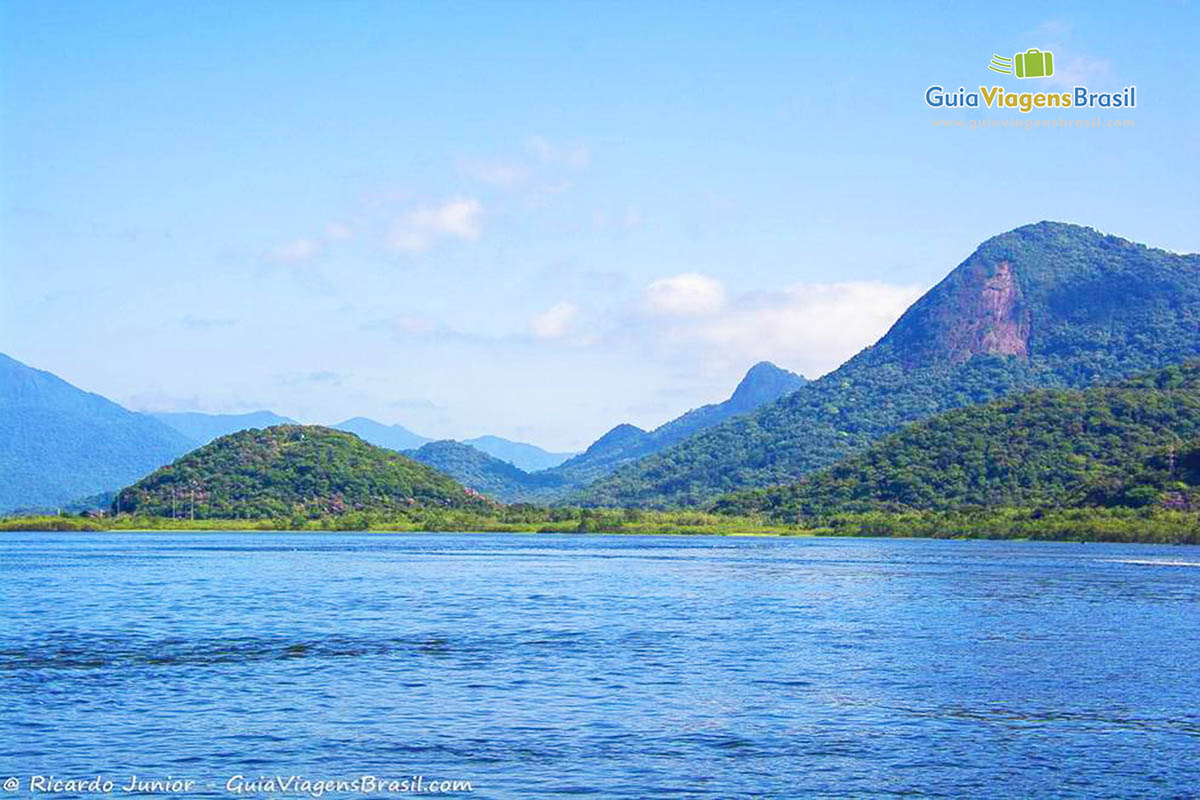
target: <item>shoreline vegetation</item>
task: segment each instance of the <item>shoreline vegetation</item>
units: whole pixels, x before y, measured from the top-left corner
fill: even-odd
[[[1159,508],[985,509],[934,511],[838,513],[785,523],[759,516],[730,516],[694,511],[658,511],[511,506],[483,512],[472,510],[416,510],[404,515],[356,512],[333,516],[248,519],[190,519],[131,514],[104,517],[53,515],[0,518],[0,532],[39,531],[89,532],[144,531],[449,532],[586,533],[668,535],[897,537],[902,538],[986,539],[1175,544],[1200,544],[1200,512],[1168,510]]]

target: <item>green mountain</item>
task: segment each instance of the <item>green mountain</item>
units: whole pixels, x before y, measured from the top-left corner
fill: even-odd
[[[566,461],[549,472],[560,477],[566,485],[583,486],[610,473],[622,465],[670,447],[699,432],[786,396],[807,384],[807,379],[767,362],[761,362],[750,368],[728,400],[694,409],[648,432],[629,424],[618,425],[592,444],[585,452]]]
[[[727,513],[764,513],[774,518],[791,520],[840,512],[929,510],[942,511],[974,506],[1003,507],[1051,507],[1104,505],[1141,506],[1155,503],[1200,509],[1200,361],[1142,376],[1115,386],[1076,390],[1036,390],[983,405],[949,411],[911,425],[875,443],[864,452],[788,486],[746,492],[719,499],[717,509]]]
[[[98,395],[82,391],[50,373],[32,368],[0,353],[0,512],[22,509],[55,508],[81,498],[117,488],[178,457],[193,445],[187,438],[153,418],[130,411]]]
[[[670,506],[703,503],[723,493],[787,483],[867,448],[872,442],[906,424],[949,409],[982,403],[1034,387],[1083,387],[1170,365],[1200,353],[1200,257],[1153,249],[1076,225],[1041,221],[992,238],[911,307],[881,340],[831,373],[776,402],[695,435],[677,445],[621,468],[575,498],[590,505]]]
[[[294,420],[281,416],[269,411],[258,411],[241,414],[212,414],[196,412],[157,412],[150,415],[182,434],[197,445],[205,444],[221,436],[243,430],[287,424],[296,424]]]
[[[513,441],[497,436],[486,435],[462,441],[462,442],[498,459],[505,461],[527,472],[533,472],[557,466],[576,454],[549,452],[535,445]]]
[[[261,430],[247,430],[221,437],[120,491],[113,506],[121,511],[163,516],[195,514],[196,518],[263,518],[297,515],[312,517],[340,514],[351,511],[403,511],[414,507],[481,508],[485,502],[477,495],[436,470],[393,451],[368,444],[352,434],[318,426],[284,425]]]
[[[560,477],[564,484],[584,485],[612,471],[622,464],[633,460],[653,451],[650,433],[632,424],[622,423],[611,429],[594,442],[582,453],[547,471]]]
[[[418,449],[406,451],[405,455],[445,473],[469,488],[506,502],[530,501],[552,497],[562,485],[561,477],[547,473],[528,473],[513,464],[483,452],[470,445],[450,440],[427,443]]]

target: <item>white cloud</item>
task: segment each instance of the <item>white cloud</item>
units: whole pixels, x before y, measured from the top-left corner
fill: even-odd
[[[476,239],[479,235],[479,217],[482,211],[480,203],[473,198],[452,200],[438,207],[416,209],[410,216],[414,226],[434,232],[466,239]]]
[[[567,331],[571,323],[577,315],[578,311],[577,307],[568,302],[564,301],[558,303],[533,317],[531,321],[531,326],[535,335],[541,339],[554,339],[561,338]]]
[[[721,309],[725,303],[725,288],[719,280],[696,273],[683,273],[675,276],[655,281],[648,286],[645,293],[645,302],[648,309],[654,314],[666,316],[698,316],[711,314]]]
[[[472,241],[478,239],[481,234],[482,207],[478,200],[471,198],[456,198],[439,205],[418,207],[394,223],[387,236],[387,244],[390,249],[404,253],[418,253],[428,251],[438,240],[450,238]]]
[[[294,264],[309,261],[321,253],[321,245],[316,241],[305,236],[292,241],[275,247],[268,252],[267,257],[272,261],[283,264]]]
[[[656,334],[664,346],[688,349],[699,346],[709,360],[721,359],[733,364],[746,364],[765,359],[800,369],[813,378],[835,368],[862,349],[874,343],[924,291],[921,287],[893,285],[880,282],[849,282],[824,284],[798,284],[778,292],[743,296],[707,315],[664,319]]]

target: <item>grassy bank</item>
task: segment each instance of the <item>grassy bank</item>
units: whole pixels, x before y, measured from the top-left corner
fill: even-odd
[[[327,531],[376,531],[580,533],[751,535],[798,535],[808,533],[803,526],[782,524],[751,517],[737,518],[699,512],[665,512],[576,509],[527,509],[512,507],[488,513],[466,510],[415,511],[404,515],[354,513],[316,518],[286,517],[267,519],[192,519],[123,514],[115,517],[33,516],[0,519],[0,531],[115,531],[128,530]]]
[[[847,536],[1010,539],[1200,544],[1200,513],[1154,509],[987,509],[954,512],[858,513],[835,514],[784,524],[753,516],[735,517],[692,511],[673,512],[593,509],[549,509],[513,506],[487,513],[464,510],[420,510],[403,516],[357,513],[317,518],[233,519],[177,519],[139,515],[93,518],[60,516],[16,517],[0,520],[0,531],[244,530],[273,531],[430,531],[599,533],[705,535]]]

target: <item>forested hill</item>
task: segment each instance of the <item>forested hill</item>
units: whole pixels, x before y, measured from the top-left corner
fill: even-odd
[[[316,517],[355,511],[399,511],[417,506],[455,508],[484,507],[484,499],[438,471],[398,453],[366,443],[353,434],[317,426],[283,425],[262,430],[254,429],[223,436],[166,466],[118,493],[113,510],[163,516],[195,514],[196,518],[271,518],[289,515]]]
[[[1200,509],[1200,361],[1142,376],[1117,386],[1077,390],[1036,390],[989,404],[946,412],[882,439],[865,452],[789,486],[745,492],[720,499],[716,506],[725,513],[761,513],[784,520],[856,511],[950,510],[973,506],[1004,507],[1117,506],[1164,505],[1168,507]]]
[[[1169,365],[1200,354],[1200,256],[1169,253],[1070,224],[1041,222],[989,239],[937,286],[915,303],[880,341],[833,372],[774,403],[700,433],[668,449],[618,469],[573,499],[591,505],[676,506],[703,503],[729,491],[788,483],[857,452],[904,425],[948,409],[982,403],[1020,391],[1040,387],[1086,387]]]

